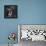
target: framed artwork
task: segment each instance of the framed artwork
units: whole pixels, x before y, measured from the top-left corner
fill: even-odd
[[[17,37],[20,39],[19,42],[22,40],[26,40],[37,41],[46,41],[46,25],[38,25],[34,24],[36,25],[31,24],[33,25],[29,24],[20,24],[19,26],[18,24],[18,29],[19,31],[17,32],[21,34],[19,36],[21,37]]]
[[[17,13],[17,5],[4,5],[4,18],[18,18]]]

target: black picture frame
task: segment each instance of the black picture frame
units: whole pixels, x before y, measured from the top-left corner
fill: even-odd
[[[15,5],[4,5],[4,18],[18,18],[18,16],[17,13],[18,15],[17,10],[18,10],[17,7],[19,6]]]

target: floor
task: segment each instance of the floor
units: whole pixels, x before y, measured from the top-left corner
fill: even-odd
[[[32,42],[31,40],[25,41],[26,40],[21,40],[20,45],[21,46],[46,46],[46,42],[44,41],[36,41]]]
[[[0,44],[0,46],[8,46],[8,44]],[[17,44],[14,45],[15,46],[18,46],[18,44]],[[13,45],[9,45],[12,46]]]
[[[25,41],[26,40],[21,40],[19,44],[15,44],[14,46],[46,46],[46,42],[44,41],[36,41],[32,42],[31,40]],[[8,46],[8,44],[0,44],[0,46]],[[10,44],[10,46],[11,46],[11,45]]]

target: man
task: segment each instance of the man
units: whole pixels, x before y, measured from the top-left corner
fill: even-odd
[[[9,7],[11,8],[7,8],[7,17],[16,17],[15,12],[15,11],[14,7]]]

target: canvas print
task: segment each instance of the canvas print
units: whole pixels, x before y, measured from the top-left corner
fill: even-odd
[[[24,24],[26,25],[19,25],[20,29],[21,27],[20,32],[20,41],[25,39],[25,40],[38,41],[46,41],[46,25],[28,25]]]
[[[44,44],[42,43],[46,43],[46,25],[44,24],[38,25],[40,24],[36,25],[38,24],[19,24],[18,27],[18,38],[19,40],[18,41],[20,42],[20,46],[35,46],[33,45],[37,46],[38,45],[39,46]],[[41,44],[40,45],[40,43],[41,43]],[[45,46],[46,46],[46,45],[45,44]]]
[[[5,5],[4,8],[4,18],[17,18],[17,5]]]

